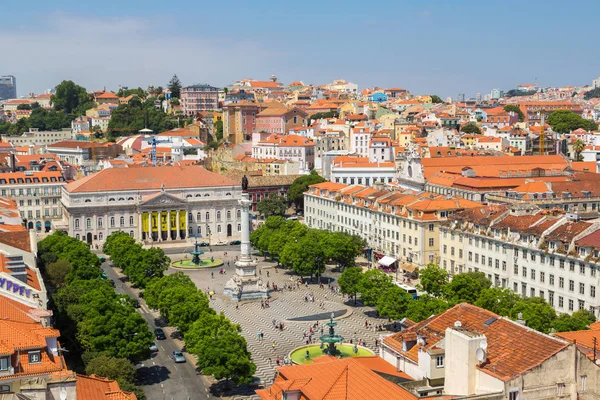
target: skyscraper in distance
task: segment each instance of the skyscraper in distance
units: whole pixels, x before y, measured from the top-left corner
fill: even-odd
[[[0,100],[13,99],[17,97],[16,82],[16,78],[10,74],[5,76],[0,76]]]

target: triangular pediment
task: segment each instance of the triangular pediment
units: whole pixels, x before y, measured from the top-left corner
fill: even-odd
[[[157,205],[166,204],[171,204],[175,205],[177,204],[184,205],[185,201],[179,197],[163,192],[161,192],[154,195],[148,196],[147,198],[143,198],[140,205],[145,206]]]

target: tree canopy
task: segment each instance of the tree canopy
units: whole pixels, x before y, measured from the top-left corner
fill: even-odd
[[[597,130],[599,126],[595,122],[582,118],[581,115],[569,110],[556,110],[548,115],[547,122],[556,133],[568,133],[574,130],[581,128],[585,130]]]
[[[151,130],[155,133],[163,132],[177,127],[177,121],[168,118],[168,116],[154,105],[154,100],[151,98],[143,102],[139,98],[134,97],[126,104],[119,105],[111,114],[111,119],[108,126],[108,131],[111,138],[133,134],[137,133],[140,130],[146,128]]]
[[[437,104],[444,103],[444,101],[437,95],[430,95],[431,99],[433,104]]]
[[[296,208],[303,209],[304,203],[304,194],[308,189],[310,185],[321,183],[327,181],[319,175],[318,175],[316,171],[312,171],[309,175],[302,176],[294,180],[287,193],[288,201],[295,204]]]
[[[61,111],[66,114],[74,113],[78,115],[83,115],[87,109],[92,108],[95,104],[85,88],[76,84],[70,80],[63,81],[55,87],[55,92],[51,97],[51,101],[56,111]]]
[[[461,127],[461,132],[467,133],[470,134],[481,134],[481,129],[474,123],[470,122]]]
[[[449,279],[448,272],[436,264],[430,263],[426,267],[419,271],[420,284],[425,291],[433,296],[438,297],[442,294],[443,287],[448,284]]]
[[[593,89],[586,92],[585,91],[584,98],[584,99],[588,100],[594,98],[600,98],[600,87],[597,87]]]
[[[283,216],[287,209],[287,203],[286,198],[280,195],[276,194],[265,198],[257,204],[257,210],[261,215],[265,217],[276,216]]]
[[[180,94],[182,86],[182,85],[179,79],[175,73],[171,79],[168,84],[168,88],[171,92],[172,99],[173,98],[180,98]]]
[[[503,110],[507,112],[513,112],[517,113],[519,121],[524,121],[525,117],[524,113],[522,111],[518,106],[513,104],[509,104],[504,107]]]
[[[323,119],[332,118],[338,118],[339,116],[339,112],[335,111],[331,111],[327,112],[322,112],[316,113],[310,116],[310,119],[313,120]]]
[[[345,269],[342,273],[338,281],[339,286],[342,293],[352,296],[354,299],[356,305],[356,296],[359,291],[359,285],[363,275],[362,268],[358,267],[351,267]]]

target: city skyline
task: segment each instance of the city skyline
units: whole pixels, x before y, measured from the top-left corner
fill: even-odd
[[[2,75],[15,75],[19,81],[18,96],[42,92],[69,78],[91,90],[128,86],[165,85],[175,72],[185,85],[204,81],[221,88],[243,78],[268,79],[273,72],[285,83],[301,80],[308,84],[322,84],[341,78],[357,83],[361,88],[401,86],[417,94],[434,93],[444,97],[465,93],[468,97],[488,93],[494,88],[508,90],[522,83],[535,83],[543,86],[586,85],[596,78],[600,57],[590,52],[584,38],[593,35],[592,26],[579,25],[576,33],[557,28],[559,18],[566,20],[591,13],[599,5],[590,1],[577,2],[565,9],[534,1],[523,4],[511,1],[500,4],[479,4],[469,1],[456,4],[424,4],[382,2],[377,10],[366,10],[353,3],[331,2],[324,4],[308,1],[300,10],[267,0],[248,8],[214,4],[205,5],[187,4],[180,11],[158,2],[106,3],[102,9],[78,2],[67,0],[54,4],[41,4],[33,11],[18,2],[5,3],[4,12],[11,16],[0,28],[0,38],[5,44],[5,54],[14,54],[3,62]]]

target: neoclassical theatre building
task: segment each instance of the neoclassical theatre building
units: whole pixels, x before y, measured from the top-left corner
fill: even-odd
[[[241,229],[241,210],[237,201],[241,198],[241,184],[198,166],[165,166],[163,167],[110,168],[70,183],[63,187],[61,200],[63,207],[63,222],[58,228],[67,231],[69,235],[94,245],[101,245],[111,233],[120,230],[128,233],[137,240],[159,243],[197,237],[212,243],[239,237]]]

